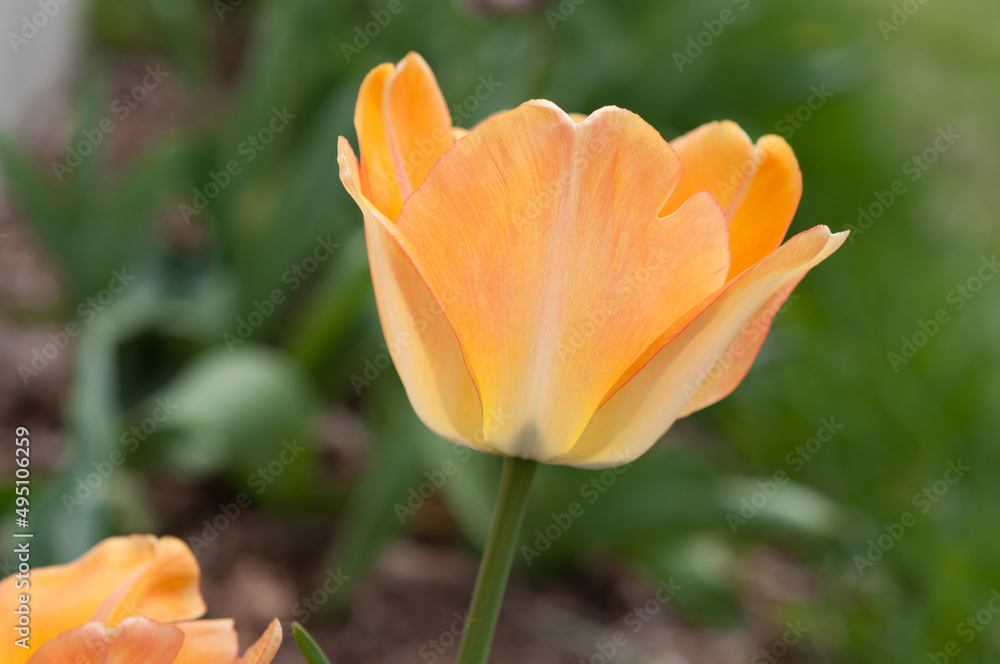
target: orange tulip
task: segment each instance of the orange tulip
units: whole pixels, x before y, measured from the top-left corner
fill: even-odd
[[[132,664],[269,664],[283,639],[279,621],[273,621],[263,636],[240,658],[232,620],[196,620],[206,608],[199,590],[200,569],[189,547],[173,537],[134,536],[108,538],[70,564],[30,570],[28,588],[16,586],[16,575],[0,581],[0,623],[7,625],[0,647],[0,660],[5,664]],[[16,643],[18,618],[14,613],[22,593],[30,593],[30,637],[27,650]]]
[[[635,113],[607,106],[586,117],[570,116],[548,101],[533,101],[492,117],[465,134],[453,129],[445,102],[429,67],[413,52],[396,65],[384,64],[370,72],[361,86],[355,116],[361,159],[341,137],[339,162],[342,181],[363,212],[373,283],[386,342],[413,406],[426,425],[447,439],[489,452],[575,466],[601,468],[629,461],[646,451],[679,418],[730,394],[749,370],[776,312],[805,273],[836,250],[847,236],[819,225],[782,242],[801,195],[801,175],[792,150],[779,136],[765,136],[755,144],[732,122],[707,124],[669,144]]]

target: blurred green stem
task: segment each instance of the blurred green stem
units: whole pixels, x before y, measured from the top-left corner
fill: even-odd
[[[488,540],[478,574],[475,588],[467,618],[467,625],[456,664],[486,664],[490,647],[507,583],[528,501],[529,491],[537,465],[535,461],[513,457],[507,457],[504,464],[497,504]]]

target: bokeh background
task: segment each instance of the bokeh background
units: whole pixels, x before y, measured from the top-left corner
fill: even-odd
[[[42,3],[17,1],[3,8],[0,162],[5,190],[0,228],[0,510],[5,556],[13,519],[13,431],[19,425],[31,430],[36,565],[70,560],[110,533],[149,532],[182,536],[197,552],[212,616],[235,616],[245,643],[273,616],[303,622],[336,663],[451,662],[498,484],[498,460],[440,442],[414,417],[383,345],[367,268],[360,214],[338,183],[337,135],[353,136],[352,113],[358,85],[369,68],[417,50],[430,62],[460,127],[534,97],[583,113],[611,103],[637,112],[669,139],[712,119],[735,119],[753,136],[778,132],[794,146],[804,175],[804,195],[791,232],[822,224],[854,232],[842,250],[808,275],[780,315],[748,379],[729,399],[678,423],[651,452],[618,475],[543,467],[535,489],[523,543],[540,555],[520,555],[497,637],[496,662],[940,662],[995,662],[1000,652],[1000,440],[1000,278],[996,278],[1000,197],[1000,6],[988,0],[463,1],[407,0],[101,0]],[[565,527],[552,524],[575,501],[585,513]],[[658,585],[680,586],[667,604],[655,600]],[[278,661],[303,661],[289,642]]]

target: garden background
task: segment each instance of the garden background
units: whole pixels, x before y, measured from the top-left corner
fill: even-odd
[[[853,231],[844,249],[810,273],[783,309],[747,381],[727,400],[678,423],[649,454],[617,473],[541,468],[498,637],[495,662],[834,662],[995,662],[1000,651],[1000,445],[1000,292],[997,215],[1000,204],[1000,6],[986,0],[931,0],[489,1],[35,0],[4,9],[0,157],[5,193],[0,222],[0,506],[5,556],[13,522],[14,428],[31,430],[36,565],[67,561],[109,534],[136,532],[177,535],[190,543],[201,563],[211,616],[235,616],[245,643],[273,617],[303,622],[336,663],[451,661],[490,518],[499,471],[497,460],[436,440],[413,415],[383,344],[367,267],[361,216],[337,180],[337,136],[356,142],[351,117],[360,80],[373,66],[418,50],[434,69],[458,127],[537,97],[583,113],[611,104],[637,112],[669,139],[716,118],[737,120],[752,137],[776,132],[793,145],[804,173],[804,194],[791,233],[819,224]],[[303,661],[289,642],[276,662]]]

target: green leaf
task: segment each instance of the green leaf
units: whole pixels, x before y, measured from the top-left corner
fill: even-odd
[[[286,441],[295,446],[303,445],[310,451],[302,454],[307,458],[314,447],[310,424],[318,406],[318,399],[297,365],[284,354],[269,348],[250,344],[231,353],[220,347],[202,354],[156,396],[171,405],[171,415],[160,426],[161,439],[154,445],[144,445],[142,449],[147,463],[167,468],[176,473],[194,476],[210,474],[226,468],[241,482],[253,484],[257,467],[271,463],[281,451]],[[299,495],[309,483],[312,463],[297,457],[295,463],[284,468],[274,483],[266,485],[268,498],[282,498],[284,494]]]
[[[292,624],[294,638],[308,664],[329,664],[329,660],[325,656],[309,633],[297,621]]]

